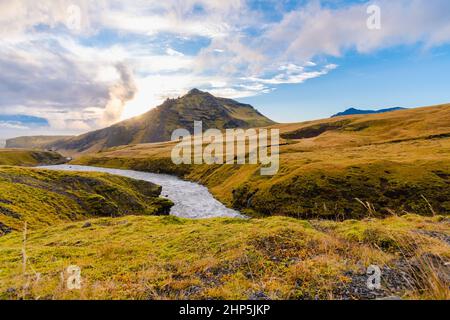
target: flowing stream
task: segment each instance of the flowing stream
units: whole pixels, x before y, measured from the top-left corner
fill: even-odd
[[[171,175],[151,173],[129,170],[116,169],[86,166],[70,165],[54,165],[50,166],[42,166],[41,169],[70,171],[93,172],[102,172],[150,182],[162,186],[162,191],[161,196],[169,199],[175,204],[171,209],[170,215],[187,218],[202,218],[225,217],[232,217],[241,218],[245,217],[238,212],[225,206],[213,197],[206,187],[199,184],[183,180]]]

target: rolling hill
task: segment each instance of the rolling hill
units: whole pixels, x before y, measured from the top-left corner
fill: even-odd
[[[174,130],[180,128],[185,128],[192,131],[194,121],[202,121],[204,130],[211,128],[223,129],[230,128],[239,128],[260,127],[274,124],[274,122],[262,115],[250,105],[240,103],[230,99],[220,98],[194,88],[187,94],[177,99],[168,99],[161,105],[140,116],[121,122],[109,127],[67,139],[52,141],[47,144],[41,144],[35,147],[51,148],[67,154],[94,152],[108,148],[123,145],[154,142],[169,141]],[[7,145],[16,145],[15,140],[9,140]]]

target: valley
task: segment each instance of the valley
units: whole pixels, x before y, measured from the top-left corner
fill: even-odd
[[[175,143],[171,142],[132,145],[112,148],[103,152],[82,156],[74,160],[75,164],[111,167],[172,174],[206,185],[214,196],[229,206],[251,216],[285,215],[298,218],[329,218],[333,219],[364,218],[370,210],[372,215],[379,217],[410,212],[426,215],[434,213],[448,214],[450,210],[449,194],[450,160],[450,138],[449,133],[450,105],[398,111],[384,114],[355,116],[327,119],[304,123],[275,125],[281,131],[280,150],[280,170],[275,176],[260,176],[260,165],[193,165],[173,165],[170,154]]]
[[[274,176],[261,176],[259,164],[173,164],[170,152],[177,142],[157,142],[116,146],[99,151],[77,153],[58,150],[65,155],[77,155],[69,164],[58,166],[48,160],[49,152],[12,149],[0,153],[0,268],[0,299],[382,299],[391,297],[405,299],[450,299],[448,282],[450,251],[450,187],[450,104],[380,114],[354,115],[293,124],[272,124],[266,128],[280,129],[280,169]],[[69,264],[80,268],[83,284],[80,290],[68,290],[60,280]],[[380,290],[369,290],[366,285],[367,269],[371,265],[379,266],[382,273]],[[25,271],[23,266],[24,248],[27,256]],[[40,169],[23,166],[51,165]],[[237,211],[247,216],[242,220]]]

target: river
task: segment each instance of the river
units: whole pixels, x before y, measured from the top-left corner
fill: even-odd
[[[43,166],[38,168],[53,170],[92,172],[99,172],[112,174],[145,181],[151,182],[156,184],[162,186],[162,191],[161,196],[169,199],[175,204],[171,209],[170,215],[186,218],[203,218],[226,217],[245,218],[240,213],[232,209],[228,208],[220,202],[214,198],[207,188],[197,183],[186,181],[172,175],[142,172],[138,171],[117,169],[74,165],[54,165],[52,166]]]

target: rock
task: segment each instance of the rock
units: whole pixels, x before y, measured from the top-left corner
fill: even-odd
[[[444,233],[433,231],[422,230],[418,230],[415,232],[434,238],[443,241],[450,245],[450,236],[449,236]]]
[[[88,228],[92,226],[93,225],[89,222],[87,222],[83,224],[82,228]]]

